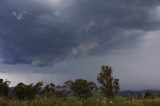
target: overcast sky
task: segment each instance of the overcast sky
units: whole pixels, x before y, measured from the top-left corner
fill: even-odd
[[[46,83],[53,82],[57,84],[61,84],[65,81],[70,79],[73,80],[77,78],[84,78],[88,80],[96,82],[96,78],[102,65],[108,65],[112,67],[114,76],[120,79],[121,90],[125,90],[130,89],[134,90],[147,89],[160,89],[160,83],[159,85],[160,77],[160,35],[160,0],[1,0],[0,3],[0,78],[11,80],[13,85],[19,82],[29,83],[33,82],[42,81]]]

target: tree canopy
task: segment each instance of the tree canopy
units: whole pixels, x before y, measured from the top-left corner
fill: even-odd
[[[101,88],[102,91],[106,97],[110,100],[115,96],[117,96],[119,91],[119,79],[114,79],[112,75],[112,68],[106,65],[107,66],[103,65],[101,68],[101,70],[97,77],[98,82],[102,85]]]

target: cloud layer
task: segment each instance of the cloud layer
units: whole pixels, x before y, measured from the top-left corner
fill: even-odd
[[[105,55],[110,53],[115,50],[123,49],[128,47],[132,47],[138,44],[147,31],[157,30],[159,27],[159,20],[153,17],[155,11],[159,5],[160,1],[152,0],[136,0],[132,1],[124,0],[71,0],[64,0],[56,1],[48,0],[44,1],[40,0],[16,0],[12,1],[8,0],[4,0],[0,5],[0,55],[3,63],[8,64],[30,64],[38,66],[51,66],[58,62],[69,59],[79,57],[90,56],[94,56]]]

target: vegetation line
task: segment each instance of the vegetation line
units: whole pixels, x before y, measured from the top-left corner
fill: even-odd
[[[43,82],[39,82],[35,84],[31,84],[27,85],[23,83],[18,83],[15,87],[11,88],[9,88],[10,81],[3,81],[3,79],[0,79],[0,106],[106,106],[110,105],[115,106],[160,106],[160,99],[147,92],[145,95],[141,96],[136,95],[135,97],[132,93],[134,92],[128,92],[128,96],[120,96],[119,89],[120,91],[119,83],[119,79],[115,78],[113,78],[112,73],[112,68],[108,66],[103,65],[97,77],[98,82],[101,84],[101,87],[97,87],[95,83],[80,78],[73,81],[71,80],[67,81],[61,86],[51,83],[47,85],[43,86]]]

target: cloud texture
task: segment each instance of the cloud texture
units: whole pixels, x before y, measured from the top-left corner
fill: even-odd
[[[108,54],[115,50],[124,49],[124,48],[133,47],[138,44],[146,32],[156,30],[159,28],[159,20],[158,20],[152,16],[156,14],[155,11],[160,3],[160,1],[154,0],[136,0],[132,1],[126,0],[64,0],[48,0],[44,1],[40,0],[15,0],[13,1],[9,0],[5,0],[0,2],[0,54],[2,62],[6,64],[30,64],[38,66],[51,66],[58,62],[64,61],[72,58],[92,56],[100,56]]]

